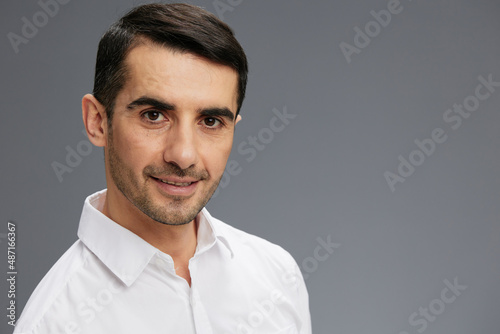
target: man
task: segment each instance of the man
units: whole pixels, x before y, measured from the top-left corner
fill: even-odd
[[[79,239],[58,261],[38,286],[27,304],[14,333],[180,333],[311,333],[307,291],[298,266],[286,251],[264,240],[235,229],[212,217],[204,207],[216,189],[231,150],[235,126],[241,119],[239,112],[244,98],[247,76],[246,56],[229,27],[211,14],[197,7],[184,4],[150,4],[134,9],[112,26],[101,39],[97,56],[94,92],[84,96],[82,101],[83,119],[91,143],[104,148],[107,189],[89,196],[85,201],[78,232]]]

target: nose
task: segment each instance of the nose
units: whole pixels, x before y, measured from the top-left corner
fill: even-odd
[[[177,165],[180,169],[186,169],[195,166],[198,161],[197,141],[196,136],[196,130],[186,122],[183,124],[178,124],[174,125],[170,132],[170,136],[168,136],[168,141],[164,153],[164,160],[165,162]]]

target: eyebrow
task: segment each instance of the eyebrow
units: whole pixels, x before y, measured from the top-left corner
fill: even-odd
[[[159,110],[172,111],[176,110],[176,105],[150,97],[143,96],[128,104],[127,107],[128,110],[133,110],[140,106],[151,106]],[[232,121],[235,119],[234,114],[226,107],[213,107],[209,108],[199,109],[196,111],[203,116],[212,117],[224,117]]]
[[[218,117],[223,117],[227,118],[232,121],[234,120],[234,115],[229,109],[224,107],[225,108],[212,108],[202,109],[198,111],[198,113],[204,116],[213,117],[220,116]]]
[[[151,106],[157,109],[164,110],[175,110],[175,105],[165,102],[161,101],[157,99],[145,96],[143,96],[126,105],[128,110],[132,110],[139,106]]]

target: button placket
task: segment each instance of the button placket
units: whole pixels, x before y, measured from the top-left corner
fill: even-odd
[[[190,303],[193,308],[196,308],[197,304],[197,298],[195,290],[192,288],[190,292]]]

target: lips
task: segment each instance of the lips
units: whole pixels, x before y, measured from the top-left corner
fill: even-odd
[[[151,177],[156,183],[161,193],[165,195],[174,196],[190,197],[195,194],[198,184],[199,180],[191,178],[179,178],[174,176],[170,177],[166,177],[158,178],[151,176]]]
[[[167,184],[181,187],[186,186],[188,186],[199,181],[199,180],[191,178],[187,178],[169,177],[162,177],[162,178],[150,176],[154,179],[163,183]]]
[[[176,182],[165,180],[159,179],[157,179],[163,183],[176,186],[183,187],[191,185],[194,182]]]

